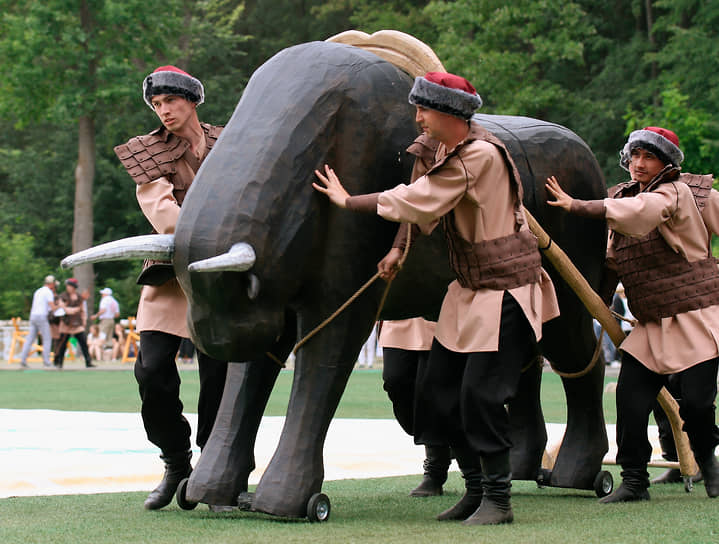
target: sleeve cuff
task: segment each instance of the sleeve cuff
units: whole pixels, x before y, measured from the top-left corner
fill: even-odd
[[[368,194],[347,197],[345,203],[346,208],[353,211],[359,211],[359,212],[375,214],[377,213],[378,198],[380,193],[372,193]]]
[[[573,199],[570,211],[571,213],[576,215],[598,219],[605,218],[606,212],[603,200],[583,200]]]

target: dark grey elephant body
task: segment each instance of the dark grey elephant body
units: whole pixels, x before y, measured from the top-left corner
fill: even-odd
[[[313,170],[331,163],[351,194],[378,192],[408,180],[413,158],[403,151],[416,135],[414,109],[406,100],[412,81],[408,75],[371,53],[346,45],[315,41],[282,51],[257,70],[217,144],[199,172],[184,202],[176,230],[174,266],[190,302],[189,319],[194,341],[206,353],[220,359],[254,362],[231,365],[217,423],[186,488],[187,500],[215,504],[234,504],[254,466],[253,449],[259,423],[279,368],[266,353],[283,361],[295,343],[334,311],[376,272],[376,264],[389,248],[398,225],[378,218],[335,208],[312,189]],[[320,491],[324,475],[322,452],[326,433],[361,347],[373,325],[384,285],[379,281],[298,351],[286,420],[279,445],[256,490],[252,509],[277,515],[304,517],[309,496]],[[564,249],[593,286],[599,285],[606,235],[604,224],[563,215],[545,205],[544,179],[552,173],[567,181],[567,191],[580,198],[603,198],[607,191],[593,155],[580,139],[564,127],[527,118],[477,115],[476,119],[505,142],[516,161],[525,190],[525,205]],[[607,448],[602,408],[603,367],[599,364],[584,378],[565,381],[569,427],[552,475],[552,486],[590,488]],[[434,317],[451,277],[443,237],[439,231],[419,239],[390,291],[381,318]],[[545,325],[542,353],[565,372],[580,370],[590,361],[595,345],[590,316],[549,265],[544,265],[555,280],[563,316]],[[515,479],[536,479],[547,437],[539,400],[540,367],[523,374],[522,395],[509,407],[516,432],[512,460]],[[246,242],[255,249],[255,264],[249,272],[187,272],[190,263],[224,253],[236,242]]]

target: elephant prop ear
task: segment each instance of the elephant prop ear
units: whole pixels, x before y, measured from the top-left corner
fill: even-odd
[[[351,45],[369,51],[396,66],[413,77],[423,76],[428,72],[447,72],[435,53],[427,44],[408,34],[394,30],[381,30],[370,35],[364,32],[353,30],[349,30],[330,37],[326,41]]]

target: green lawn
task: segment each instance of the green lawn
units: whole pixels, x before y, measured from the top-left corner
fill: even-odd
[[[658,544],[671,543],[694,544],[719,542],[718,500],[708,500],[700,483],[690,495],[684,492],[682,486],[651,487],[652,501],[617,505],[600,505],[592,492],[554,488],[538,488],[533,482],[513,482],[513,506],[516,521],[510,525],[491,527],[465,527],[458,523],[436,521],[433,516],[458,501],[462,488],[461,476],[452,472],[444,496],[423,499],[409,498],[406,493],[418,482],[418,476],[325,482],[323,490],[332,500],[331,517],[327,523],[314,524],[304,520],[287,520],[256,513],[238,512],[215,514],[202,504],[192,511],[182,511],[174,503],[163,510],[151,512],[142,509],[145,493],[132,493],[16,498],[0,500],[0,540],[4,544],[50,543],[55,544],[91,544],[140,543],[156,544],[305,543],[421,544],[426,543],[537,543]]]
[[[129,364],[128,370],[77,370],[58,372],[49,372],[41,370],[9,371],[0,372],[0,408],[29,409],[45,409],[116,412],[137,412],[139,408],[139,398],[133,373]],[[335,417],[346,418],[393,418],[391,404],[382,388],[381,371],[376,369],[353,371]],[[566,418],[565,401],[560,379],[555,373],[545,372],[543,377],[542,392],[543,411],[547,422],[564,422]],[[293,374],[291,370],[282,370],[265,413],[270,416],[285,416]],[[183,402],[189,411],[195,412],[199,387],[199,378],[196,370],[181,370]],[[614,399],[611,393],[605,396],[605,413],[608,422],[614,422]],[[606,378],[611,382],[617,378]]]
[[[256,513],[235,512],[219,514],[209,512],[204,504],[192,511],[182,511],[175,503],[156,513],[143,510],[142,502],[147,493],[131,493],[30,497],[0,499],[0,544],[150,543],[154,544],[221,543],[433,543],[505,542],[510,543],[719,543],[719,501],[707,499],[701,483],[690,494],[685,493],[681,485],[651,487],[652,500],[642,504],[598,505],[594,491],[538,487],[534,482],[518,481],[513,483],[514,524],[508,526],[468,528],[456,523],[438,523],[433,516],[458,501],[464,485],[458,472],[451,472],[444,497],[413,499],[406,494],[418,481],[418,476],[325,482],[323,490],[333,502],[330,522],[315,525],[305,520],[287,520]],[[131,412],[139,410],[136,386],[130,369],[52,372],[36,371],[0,371],[0,408],[37,408]],[[380,370],[354,371],[336,417],[392,418],[391,407],[382,389]],[[565,417],[564,398],[559,377],[551,373],[544,373],[542,394],[544,414],[548,422],[563,422]],[[293,372],[282,371],[266,413],[270,415],[284,415]],[[198,386],[196,370],[182,370],[183,397],[187,406],[195,406]],[[607,421],[614,422],[613,395],[605,395]],[[618,467],[607,467],[619,482]],[[650,469],[656,475],[662,469]]]

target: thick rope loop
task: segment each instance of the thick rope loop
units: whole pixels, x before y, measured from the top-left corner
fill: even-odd
[[[302,346],[331,322],[379,278],[381,273],[378,271],[343,304],[326,319],[301,339],[293,348],[292,354],[295,354]],[[398,272],[400,271],[407,257],[411,241],[411,224],[407,230],[407,241],[401,257],[397,266]],[[375,318],[377,322],[387,296],[393,279],[389,279],[385,288]],[[273,360],[278,361],[278,358],[268,353]]]

